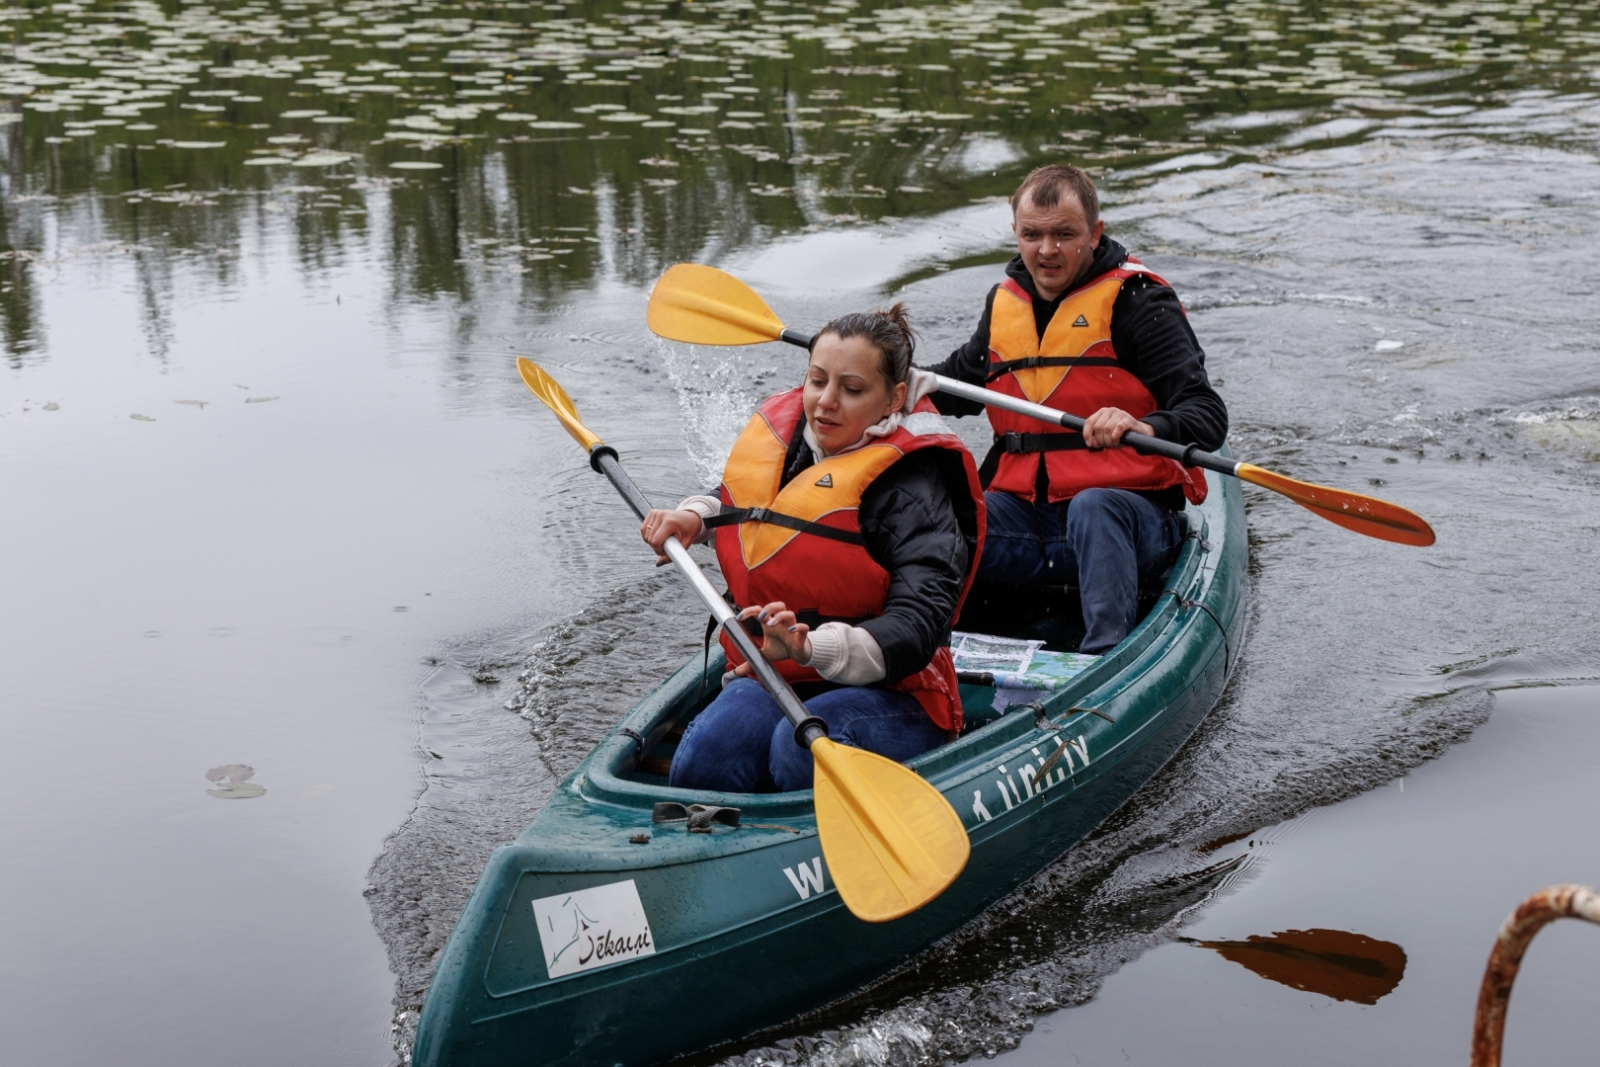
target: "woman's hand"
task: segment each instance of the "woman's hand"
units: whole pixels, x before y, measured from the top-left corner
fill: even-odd
[[[1087,447],[1094,450],[1121,447],[1123,436],[1130,431],[1148,436],[1155,436],[1154,429],[1147,423],[1138,420],[1122,409],[1111,407],[1106,407],[1098,410],[1086,419],[1082,434]]]
[[[808,664],[813,653],[808,635],[809,627],[797,621],[796,616],[781,602],[774,602],[766,605],[746,607],[738,616],[739,620],[756,617],[762,625],[764,638],[761,651],[766,659],[772,662],[791,659],[802,665]],[[733,672],[739,677],[749,677],[752,673],[749,663],[740,663]]]
[[[699,514],[688,509],[670,510],[654,509],[649,512],[641,526],[641,536],[657,554],[659,560],[668,560],[663,547],[669,537],[676,537],[683,546],[688,547],[700,533],[703,527],[703,520]]]

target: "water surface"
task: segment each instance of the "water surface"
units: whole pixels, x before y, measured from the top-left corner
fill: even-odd
[[[1600,287],[1595,4],[689,4],[71,4],[10,8],[0,68],[0,500],[4,724],[14,755],[0,781],[0,896],[12,1046],[30,1062],[376,1063],[403,1057],[433,962],[491,847],[515,834],[627,705],[699,645],[699,611],[632,541],[627,512],[515,378],[513,353],[540,359],[658,500],[704,488],[753,402],[798,375],[791,351],[698,349],[655,342],[642,327],[648,286],[663,267],[688,258],[736,270],[797,327],[897,297],[919,314],[930,355],[963,341],[1008,252],[1006,195],[1031,165],[1064,158],[1095,169],[1110,231],[1178,287],[1232,414],[1235,451],[1293,476],[1378,493],[1427,515],[1441,539],[1425,552],[1364,540],[1253,490],[1251,630],[1233,684],[1193,744],[1102,832],[910,973],[832,1011],[709,1057],[825,1063],[939,1061],[1014,1047],[1040,1014],[1089,1000],[1114,1023],[1124,989],[1161,991],[1156,961],[1220,968],[1259,998],[1292,994],[1175,937],[1227,939],[1338,923],[1265,902],[1279,853],[1207,850],[1343,800],[1379,804],[1422,764],[1453,783],[1452,749],[1490,718],[1497,688],[1600,677],[1595,621],[1600,434],[1594,295]],[[1422,988],[1436,934],[1359,919],[1347,928],[1406,946],[1409,976],[1372,1014]],[[1473,954],[1534,876],[1475,899]],[[217,799],[205,771],[248,763],[263,796]],[[1426,810],[1440,841],[1471,824],[1446,805]],[[1585,838],[1563,832],[1554,847],[1580,867]]]

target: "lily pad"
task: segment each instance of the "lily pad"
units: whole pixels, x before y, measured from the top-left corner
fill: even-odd
[[[316,109],[300,109],[288,111],[281,113],[280,117],[286,119],[299,119],[323,116],[327,114],[326,110]]]
[[[554,120],[540,120],[527,123],[529,128],[545,130],[564,130],[583,129],[585,124],[577,122]]]
[[[357,121],[355,118],[347,116],[323,115],[312,118],[312,122],[320,124],[342,124],[353,123]]]
[[[157,421],[153,418],[142,414],[135,413],[130,415],[130,418],[137,421],[150,422]]]
[[[171,147],[186,149],[209,149],[225,147],[227,142],[221,141],[210,142],[206,141],[174,141]]]
[[[240,764],[230,764],[216,767],[207,771],[205,775],[207,780],[216,783],[226,780],[231,783],[242,783],[254,776],[255,771],[252,766]]]
[[[331,151],[315,151],[292,161],[292,165],[298,167],[325,167],[339,165],[348,162],[356,158],[353,154]]]
[[[261,796],[266,792],[265,788],[255,783],[228,784],[219,788],[205,790],[209,795],[225,799],[247,799]]]
[[[442,168],[443,164],[430,161],[399,161],[388,164],[392,169],[411,170],[433,170]]]

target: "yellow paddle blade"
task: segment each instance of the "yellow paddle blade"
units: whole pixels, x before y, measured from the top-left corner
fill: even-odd
[[[967,834],[958,815],[934,786],[906,767],[878,755],[821,738],[810,749],[815,761],[815,806],[823,852],[841,899],[854,915],[868,922],[884,922],[902,917],[933,900],[951,884],[963,869],[971,852]]]
[[[1239,478],[1279,493],[1334,523],[1373,538],[1415,546],[1427,546],[1435,543],[1435,535],[1430,525],[1418,515],[1397,505],[1372,497],[1304,482],[1246,463],[1239,463],[1236,474]]]
[[[556,416],[568,433],[588,451],[602,443],[600,438],[582,424],[573,402],[562,386],[538,365],[524,357],[519,357],[517,361],[519,372],[526,385]]]
[[[678,264],[668,269],[656,283],[647,305],[647,326],[657,335],[671,340],[704,345],[744,345],[776,340],[785,327],[761,298],[746,284],[730,274],[712,267],[692,264]]]

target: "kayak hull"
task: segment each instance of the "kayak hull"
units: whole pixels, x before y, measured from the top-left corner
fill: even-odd
[[[424,1067],[523,1064],[613,1067],[660,1063],[771,1027],[891,973],[1013,891],[1095,829],[1173,756],[1219,699],[1238,649],[1244,615],[1246,536],[1238,484],[1229,478],[1188,515],[1190,532],[1163,596],[1128,639],[1073,681],[909,763],[944,793],[968,829],[973,853],[964,872],[939,899],[897,921],[871,925],[852,916],[834,890],[816,832],[809,792],[752,796],[675,790],[636,771],[641,758],[701,704],[702,663],[688,664],[646,699],[574,770],[522,836],[494,852],[441,957],[424,1005],[412,1061]],[[741,823],[690,834],[683,822],[652,824],[652,807],[659,801],[737,806]],[[964,701],[993,699],[993,692],[963,686]]]

